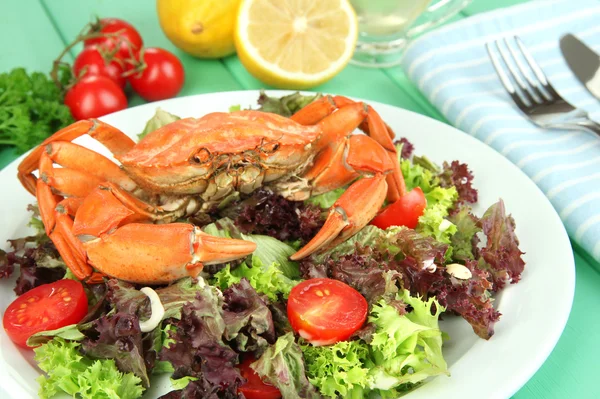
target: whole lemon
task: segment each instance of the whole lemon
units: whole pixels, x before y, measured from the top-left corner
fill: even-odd
[[[167,37],[175,46],[189,54],[201,58],[219,58],[235,53],[234,40],[234,28],[238,7],[240,0],[157,0],[157,11],[161,27]]]

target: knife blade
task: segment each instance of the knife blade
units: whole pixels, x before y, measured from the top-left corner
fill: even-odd
[[[569,67],[576,76],[595,97],[600,99],[600,56],[574,35],[567,34],[560,38],[560,48],[565,59]]]

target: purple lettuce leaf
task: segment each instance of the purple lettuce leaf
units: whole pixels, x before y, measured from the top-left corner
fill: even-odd
[[[238,354],[223,342],[222,338],[225,331],[225,324],[221,315],[222,301],[213,287],[207,287],[202,291],[198,291],[194,300],[184,305],[180,320],[170,319],[172,328],[169,329],[169,344],[162,349],[159,355],[160,360],[170,362],[175,370],[172,377],[176,379],[186,376],[190,376],[205,380],[208,385],[215,387],[217,395],[235,394],[238,386],[245,381],[235,366],[238,362]]]
[[[13,240],[9,240],[13,251],[7,253],[3,251],[0,252],[0,277],[9,277],[17,264],[20,268],[20,274],[17,280],[14,290],[17,295],[21,295],[31,289],[43,284],[54,282],[63,278],[66,271],[66,267],[54,245],[51,241],[45,240],[40,240],[38,236],[31,236]]]
[[[268,300],[262,299],[250,284],[245,277],[237,284],[233,284],[223,292],[224,300],[222,316],[225,324],[224,338],[239,352],[253,352],[259,349],[265,348],[269,345],[274,343],[276,339],[275,330],[271,312],[267,306]]]
[[[287,200],[265,188],[261,188],[253,193],[251,197],[227,208],[221,215],[231,218],[243,234],[251,234],[267,235],[284,242],[300,240],[304,243],[308,242],[320,229],[324,222],[322,211],[319,207],[301,202]]]
[[[439,174],[440,186],[446,188],[454,186],[458,193],[458,199],[457,204],[474,203],[478,201],[478,191],[471,185],[474,177],[472,173],[468,168],[468,165],[455,160],[449,164],[446,162],[443,163],[443,171]]]
[[[97,336],[85,339],[82,344],[81,351],[91,357],[105,359],[114,359],[117,366],[122,372],[131,372],[140,377],[144,386],[148,387],[150,383],[148,375],[148,369],[146,365],[142,340],[142,334],[140,329],[138,316],[124,313],[115,313],[115,314],[101,317],[93,322],[94,331]]]
[[[414,150],[414,146],[407,138],[403,137],[402,137],[398,140],[394,141],[394,146],[402,145],[402,148],[400,156],[403,159],[409,159],[412,155]]]
[[[518,282],[524,269],[525,263],[521,257],[524,253],[518,247],[519,241],[515,233],[515,222],[511,215],[506,215],[503,200],[498,200],[500,201],[488,208],[481,219],[478,224],[482,229],[487,238],[487,242],[485,247],[481,249],[481,258],[486,261],[483,267],[489,270],[492,276],[493,286],[493,291],[497,292],[502,289],[507,282],[514,284]]]

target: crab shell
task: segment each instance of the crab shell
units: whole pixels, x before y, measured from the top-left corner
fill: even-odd
[[[118,158],[127,174],[142,188],[153,193],[184,194],[197,194],[205,201],[220,199],[234,191],[248,193],[265,184],[280,179],[286,175],[301,174],[314,157],[316,147],[314,143],[322,135],[319,126],[303,126],[287,118],[275,114],[252,111],[240,111],[235,113],[212,113],[198,119],[188,118],[175,121],[149,134],[128,152]]]

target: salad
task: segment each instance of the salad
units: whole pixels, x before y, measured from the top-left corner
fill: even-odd
[[[0,251],[0,277],[9,277],[18,266],[19,274],[14,289],[18,297],[5,312],[4,329],[17,345],[34,348],[35,360],[41,370],[39,397],[48,399],[62,392],[78,398],[140,398],[151,385],[154,375],[170,374],[172,390],[160,398],[329,398],[398,397],[418,387],[432,377],[451,374],[443,355],[444,342],[454,339],[443,332],[438,321],[446,317],[462,317],[482,339],[489,340],[501,315],[494,307],[494,297],[509,283],[517,283],[525,266],[515,232],[515,223],[500,200],[480,215],[474,215],[470,206],[478,201],[469,166],[458,161],[436,165],[425,156],[418,156],[407,137],[395,142],[410,201],[400,207],[395,203],[384,208],[370,224],[346,241],[297,262],[288,259],[321,229],[328,210],[344,191],[344,187],[300,202],[290,201],[263,187],[250,194],[231,196],[209,212],[185,219],[211,235],[255,241],[257,249],[246,259],[205,267],[199,276],[183,278],[169,285],[146,287],[108,277],[96,284],[78,282],[68,269],[44,230],[36,205],[29,205],[36,234],[10,241],[12,252]],[[258,102],[261,110],[289,116],[319,97],[297,94],[272,99],[263,93]],[[141,136],[179,118],[160,109],[148,123]]]

